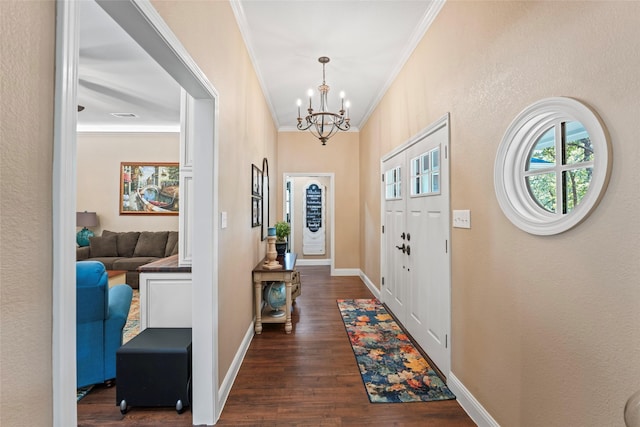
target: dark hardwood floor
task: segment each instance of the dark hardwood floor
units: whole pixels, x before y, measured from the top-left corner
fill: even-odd
[[[302,293],[294,306],[292,334],[286,335],[282,324],[265,324],[262,334],[254,337],[232,389],[217,425],[226,426],[476,426],[455,400],[436,402],[373,404],[369,402],[335,299],[348,298],[372,298],[371,293],[358,277],[330,277],[329,267],[300,267],[302,278]],[[78,403],[78,426],[191,426],[192,418],[189,410],[179,416],[173,408],[133,408],[123,416],[115,404],[115,385],[110,388],[98,387]]]

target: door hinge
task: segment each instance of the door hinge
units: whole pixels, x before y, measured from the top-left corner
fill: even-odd
[[[444,155],[445,159],[448,159],[448,146],[445,146],[444,148],[445,153]]]
[[[445,240],[445,253],[448,253],[448,240]]]
[[[385,182],[385,179],[384,174],[381,174],[381,178],[382,182]]]
[[[448,348],[448,336],[446,333],[445,338],[445,348]]]
[[[383,276],[382,278],[382,286],[386,285],[385,284],[385,281]]]
[[[385,227],[383,224],[382,226],[382,233],[383,235],[385,231]]]

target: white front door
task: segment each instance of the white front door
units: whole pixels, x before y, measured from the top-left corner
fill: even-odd
[[[450,252],[449,248],[450,210],[449,203],[448,120],[435,125],[414,139],[405,149],[383,162],[383,171],[399,168],[403,171],[402,197],[392,199],[388,197],[389,182],[385,182],[384,220],[385,231],[382,246],[386,252],[383,262],[384,285],[382,289],[382,299],[441,371],[447,374],[450,368],[449,334],[450,326]],[[385,172],[385,180],[389,174]]]
[[[384,226],[383,243],[383,257],[387,262],[383,264],[383,284],[381,295],[382,300],[393,313],[403,313],[406,301],[407,291],[405,283],[406,279],[406,264],[407,260],[402,251],[404,241],[401,237],[405,231],[405,200],[403,195],[406,190],[405,163],[405,153],[401,153],[383,163],[384,190],[385,198],[383,222]]]

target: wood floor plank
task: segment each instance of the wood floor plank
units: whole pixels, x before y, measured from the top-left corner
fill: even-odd
[[[217,425],[226,426],[422,426],[455,427],[475,425],[456,401],[373,404],[369,402],[337,305],[336,299],[361,298],[372,298],[371,293],[358,277],[331,277],[328,266],[300,267],[302,279],[302,295],[297,299],[292,316],[293,332],[285,335],[282,324],[264,324],[262,334],[255,336],[246,355]],[[193,420],[188,410],[179,416],[173,408],[132,408],[126,415],[121,415],[115,403],[115,385],[111,388],[99,387],[78,403],[78,426],[189,426]]]

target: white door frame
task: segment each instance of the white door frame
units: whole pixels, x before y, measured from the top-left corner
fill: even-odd
[[[380,174],[382,174],[384,162],[403,152],[413,145],[419,142],[429,135],[437,131],[445,126],[449,128],[450,117],[449,112],[419,132],[407,141],[382,157],[380,161]],[[446,367],[440,367],[447,378],[449,377],[451,366],[451,344],[453,340],[451,328],[451,299],[449,294],[449,302],[447,324],[449,344],[448,347],[448,359]],[[386,278],[387,270],[387,261],[385,239],[381,237],[380,242],[380,256],[381,276]],[[380,215],[381,221],[384,221],[385,213],[385,183],[381,182],[380,205]],[[449,246],[449,257],[451,260],[451,247],[450,230],[447,231]],[[408,187],[409,183],[404,182],[403,185],[404,191],[408,191]],[[451,275],[449,271],[449,293],[451,290]],[[451,210],[449,205],[449,214]],[[448,187],[450,192],[450,184]]]
[[[328,204],[327,209],[331,218],[329,230],[331,243],[330,248],[331,252],[330,261],[331,276],[336,275],[335,264],[335,182],[335,173],[294,173],[284,172],[283,175],[282,199],[283,203],[283,214],[286,210],[286,183],[288,178],[307,177],[311,178],[316,177],[329,177],[329,197],[326,199]],[[304,260],[298,260],[297,265],[304,265]],[[293,225],[294,217],[292,212],[292,231],[293,229]]]
[[[215,425],[221,409],[218,386],[218,230],[218,139],[217,134],[218,112],[218,93],[148,0],[97,1],[104,10],[173,77],[194,99],[194,114],[196,118],[189,126],[192,135],[196,135],[194,143],[194,193],[199,194],[212,194],[212,198],[195,198],[193,208],[193,219],[199,230],[193,237],[193,263],[192,268],[193,290],[193,396],[192,407],[194,424]],[[52,343],[53,399],[53,426],[65,427],[77,424],[76,383],[76,331],[75,249],[74,245],[77,177],[76,154],[78,55],[79,38],[78,17],[79,4],[75,1],[57,1],[53,183],[52,187],[53,277],[53,320]]]

